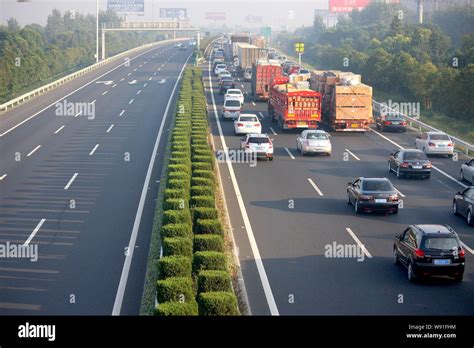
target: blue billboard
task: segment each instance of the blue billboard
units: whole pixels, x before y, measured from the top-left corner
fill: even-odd
[[[144,0],[108,0],[107,5],[108,10],[113,10],[120,13],[144,13]]]

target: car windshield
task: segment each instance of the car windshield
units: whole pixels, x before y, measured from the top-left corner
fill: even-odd
[[[250,137],[249,139],[249,143],[262,144],[269,143],[269,139],[265,137]]]
[[[226,93],[230,94],[234,94],[239,95],[242,93],[239,91],[230,90]]]
[[[226,100],[225,105],[225,107],[240,107],[240,101],[236,100]]]
[[[430,237],[432,238],[427,238],[424,243],[424,249],[441,250],[451,250],[456,249],[459,247],[457,239],[452,237]]]
[[[256,117],[252,116],[241,116],[239,119],[239,121],[244,122],[256,122],[258,121]]]
[[[403,159],[406,160],[426,160],[427,158],[425,154],[421,152],[405,152],[403,156]]]
[[[326,134],[322,133],[308,133],[307,135],[307,139],[312,139],[323,140],[327,140],[328,138]]]
[[[391,183],[387,180],[365,180],[363,181],[362,190],[365,191],[393,191],[393,187]]]
[[[219,69],[224,69],[226,67],[225,64],[218,64],[217,67]]]
[[[443,134],[430,134],[430,140],[441,140],[448,141],[451,139],[447,136],[449,135]]]

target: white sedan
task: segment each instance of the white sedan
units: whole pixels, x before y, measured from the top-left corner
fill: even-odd
[[[415,143],[415,148],[422,150],[426,154],[442,154],[452,156],[454,152],[454,145],[451,139],[447,134],[440,132],[424,132],[417,136]]]
[[[239,89],[228,89],[225,95],[224,96],[224,100],[230,98],[239,100],[241,104],[244,104],[244,96],[241,90]]]
[[[296,142],[298,152],[299,150],[303,156],[308,153],[323,153],[327,155],[331,155],[332,149],[332,145],[329,138],[330,136],[328,133],[322,130],[304,130],[297,138]]]
[[[260,134],[261,132],[261,124],[256,114],[240,114],[238,118],[234,122],[234,131],[236,135],[243,134],[247,134],[251,133]]]

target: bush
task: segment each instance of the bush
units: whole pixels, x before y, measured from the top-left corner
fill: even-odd
[[[191,216],[189,209],[186,209],[182,210],[168,210],[164,211],[163,216],[163,223],[166,224],[176,224],[185,223],[190,224],[192,223]]]
[[[187,277],[191,276],[191,258],[183,256],[165,256],[160,259],[158,263],[159,275],[160,279],[165,279],[171,277]]]
[[[190,153],[185,151],[180,152],[178,151],[174,151],[172,152],[171,153],[171,157],[176,158],[189,158]]]
[[[191,186],[209,186],[213,188],[214,186],[213,180],[205,178],[197,177],[192,177],[191,180]]]
[[[232,292],[233,290],[230,276],[228,272],[224,271],[207,270],[199,272],[197,284],[198,284],[198,293],[207,292],[216,292],[220,291],[227,292]]]
[[[157,305],[155,309],[155,315],[160,316],[198,316],[198,306],[196,301],[192,301],[190,302],[183,302],[185,303],[177,302],[168,302],[162,303]]]
[[[196,162],[202,162],[209,163],[212,167],[214,163],[214,157],[212,156],[203,156],[195,154],[193,154],[192,159],[193,163]]]
[[[200,251],[195,253],[194,252],[193,263],[193,269],[196,274],[202,270],[220,270],[225,271],[227,270],[226,261],[226,257],[224,253],[211,251]]]
[[[157,301],[160,303],[175,301],[182,302],[190,302],[195,301],[195,296],[193,288],[193,282],[191,277],[172,277],[162,280],[158,280],[156,288],[157,292]]]
[[[214,188],[211,186],[192,186],[190,190],[191,196],[214,196]]]
[[[199,219],[218,219],[218,213],[217,209],[213,208],[205,207],[200,207],[193,209],[192,214],[193,218],[193,222],[195,222]]]
[[[196,234],[215,234],[223,236],[224,234],[224,230],[221,223],[218,219],[197,219],[195,224],[194,226],[194,230]]]
[[[170,158],[169,161],[169,165],[183,165],[189,168],[190,168],[191,162],[192,161],[188,158]]]
[[[162,226],[161,230],[161,234],[162,238],[186,237],[191,237],[192,235],[192,225],[190,224],[180,223],[182,224],[167,224]]]
[[[201,293],[198,297],[199,315],[204,316],[234,316],[240,314],[238,308],[237,304],[237,300],[234,294],[229,292],[207,292]]]
[[[164,201],[164,205],[163,206],[164,210],[180,210],[188,208],[189,204],[188,201],[182,198],[171,198]]]
[[[178,189],[189,190],[190,186],[190,184],[189,180],[173,179],[167,181],[167,188],[174,189]]]
[[[166,256],[173,256],[171,255],[192,257],[193,249],[192,239],[185,237],[178,237],[170,238],[168,237],[163,239],[163,244],[162,242],[163,250],[163,255]]]
[[[191,149],[193,154],[195,154],[195,151],[202,150],[209,150],[210,148],[208,144],[207,143],[203,145],[195,144],[191,145]]]
[[[214,172],[211,170],[210,169],[206,170],[196,169],[197,170],[193,170],[193,177],[197,177],[206,178],[212,180],[214,179]],[[210,165],[206,163],[207,167],[208,166]]]
[[[185,172],[190,173],[190,167],[186,165],[182,164],[176,164],[174,165],[169,165],[168,168],[168,172]]]
[[[207,156],[212,157],[214,156],[213,152],[209,149],[198,149],[200,148],[193,150],[193,157],[194,159],[194,155],[199,156]]]
[[[215,200],[213,196],[193,196],[191,199],[190,205],[192,208],[201,207],[207,207],[214,208],[215,206]]]
[[[189,192],[184,189],[171,189],[167,188],[164,192],[164,200],[177,198],[178,199],[184,199],[188,200],[189,194]]]
[[[193,161],[192,166],[192,170],[194,171],[198,170],[205,171],[211,171],[212,169],[212,165],[209,163],[203,162],[199,162]]]
[[[190,177],[188,173],[184,172],[170,172],[168,175],[168,179],[171,180],[187,180],[188,182],[190,181]]]
[[[206,251],[224,252],[224,242],[222,237],[216,234],[203,234],[201,235],[195,235],[193,244],[194,252]]]

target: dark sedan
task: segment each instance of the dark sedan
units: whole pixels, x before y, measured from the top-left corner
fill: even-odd
[[[411,281],[425,277],[432,276],[449,276],[454,278],[458,282],[462,282],[465,265],[465,253],[458,236],[451,227],[443,225],[412,225],[407,228],[399,235],[395,237],[393,249],[394,264],[402,263],[407,269],[407,278]]]
[[[235,83],[232,81],[223,81],[221,85],[220,84],[219,93],[222,95],[226,94],[227,90],[235,88]]]
[[[388,163],[388,168],[389,172],[395,172],[397,177],[399,178],[405,175],[414,176],[421,176],[425,178],[430,178],[432,165],[426,155],[421,150],[413,149],[403,149],[391,154]]]
[[[453,200],[453,213],[456,215],[460,215],[466,218],[467,225],[474,225],[474,186],[472,186],[467,188],[461,192],[458,192],[455,196]]]
[[[352,182],[348,183],[347,191],[348,197],[348,204],[353,204],[356,213],[367,212],[388,212],[396,214],[398,213],[399,205],[399,197],[397,192],[391,183],[387,178],[365,178],[361,177]]]
[[[407,124],[405,120],[401,117],[397,115],[393,115],[387,114],[389,115],[383,115],[379,116],[376,120],[376,126],[378,130],[379,128],[382,132],[387,131],[395,131],[406,132]]]

